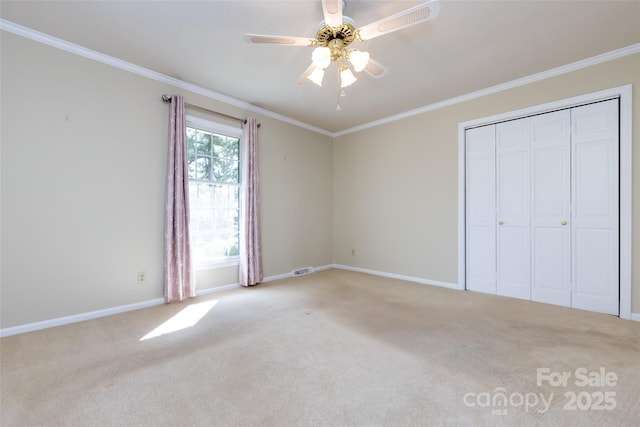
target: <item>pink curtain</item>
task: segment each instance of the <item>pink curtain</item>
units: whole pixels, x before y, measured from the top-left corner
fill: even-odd
[[[195,296],[195,282],[191,262],[189,223],[189,195],[185,119],[185,109],[183,97],[174,95],[171,99],[170,132],[170,141],[167,176],[165,218],[164,259],[164,296],[165,302],[180,301],[186,298]]]
[[[240,242],[239,283],[244,286],[251,286],[263,281],[262,263],[260,213],[260,189],[258,159],[258,126],[255,118],[247,118],[242,128],[243,134],[241,155],[242,159],[241,172],[241,207],[243,211],[240,226]]]

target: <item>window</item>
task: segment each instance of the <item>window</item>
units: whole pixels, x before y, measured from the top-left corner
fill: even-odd
[[[186,137],[187,135],[191,245],[195,268],[202,269],[208,267],[226,265],[237,262],[239,253],[240,179],[240,142],[241,130],[231,127],[187,116]]]

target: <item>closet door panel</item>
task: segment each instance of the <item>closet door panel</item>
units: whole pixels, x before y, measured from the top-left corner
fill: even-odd
[[[571,306],[571,273],[570,190],[570,110],[563,110],[532,117],[532,293],[532,300],[564,306]]]
[[[616,243],[610,231],[596,228],[580,227],[575,233],[576,257],[576,292],[578,292],[574,306],[580,308],[577,304],[585,304],[597,302],[587,300],[605,299],[609,296],[610,290],[606,284],[611,281],[612,274],[616,272],[611,254],[615,250],[614,246]]]
[[[496,125],[497,199],[497,294],[517,298],[530,299],[530,138],[530,118],[525,118]]]
[[[498,246],[500,249],[498,253],[498,275],[497,294],[516,298],[529,299],[529,256],[530,252],[529,243],[529,227],[509,226],[499,228],[498,237]]]
[[[612,100],[578,107],[572,109],[572,167],[574,172],[573,181],[573,225],[572,229],[573,251],[573,307],[617,315],[619,311],[619,168],[618,100]]]
[[[466,285],[468,290],[496,294],[496,249],[495,226],[495,125],[466,130],[466,262]]]

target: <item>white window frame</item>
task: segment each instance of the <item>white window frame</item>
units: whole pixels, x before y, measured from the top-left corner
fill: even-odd
[[[243,154],[242,149],[242,131],[240,128],[227,125],[209,120],[187,115],[186,118],[186,127],[192,127],[209,132],[232,137],[236,137],[240,139],[239,156],[241,168]],[[194,264],[194,271],[200,271],[228,267],[239,266],[239,256],[231,256],[204,264]],[[239,182],[240,188],[242,188],[241,171],[239,167]],[[242,209],[239,207],[239,221],[242,221]]]

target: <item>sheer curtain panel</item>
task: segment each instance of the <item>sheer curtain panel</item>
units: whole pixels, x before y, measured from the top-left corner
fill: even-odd
[[[258,125],[256,119],[249,117],[244,123],[243,127],[242,148],[241,155],[242,159],[241,176],[242,190],[241,205],[242,213],[240,227],[240,250],[239,273],[239,283],[244,286],[250,286],[260,283],[263,279],[261,246],[260,205],[260,187],[258,157]]]
[[[164,298],[166,303],[182,300],[186,298],[195,296],[195,282],[191,259],[189,224],[189,187],[187,161],[185,104],[182,96],[173,95],[171,100],[169,152],[166,189],[167,193],[165,211],[164,262]]]

